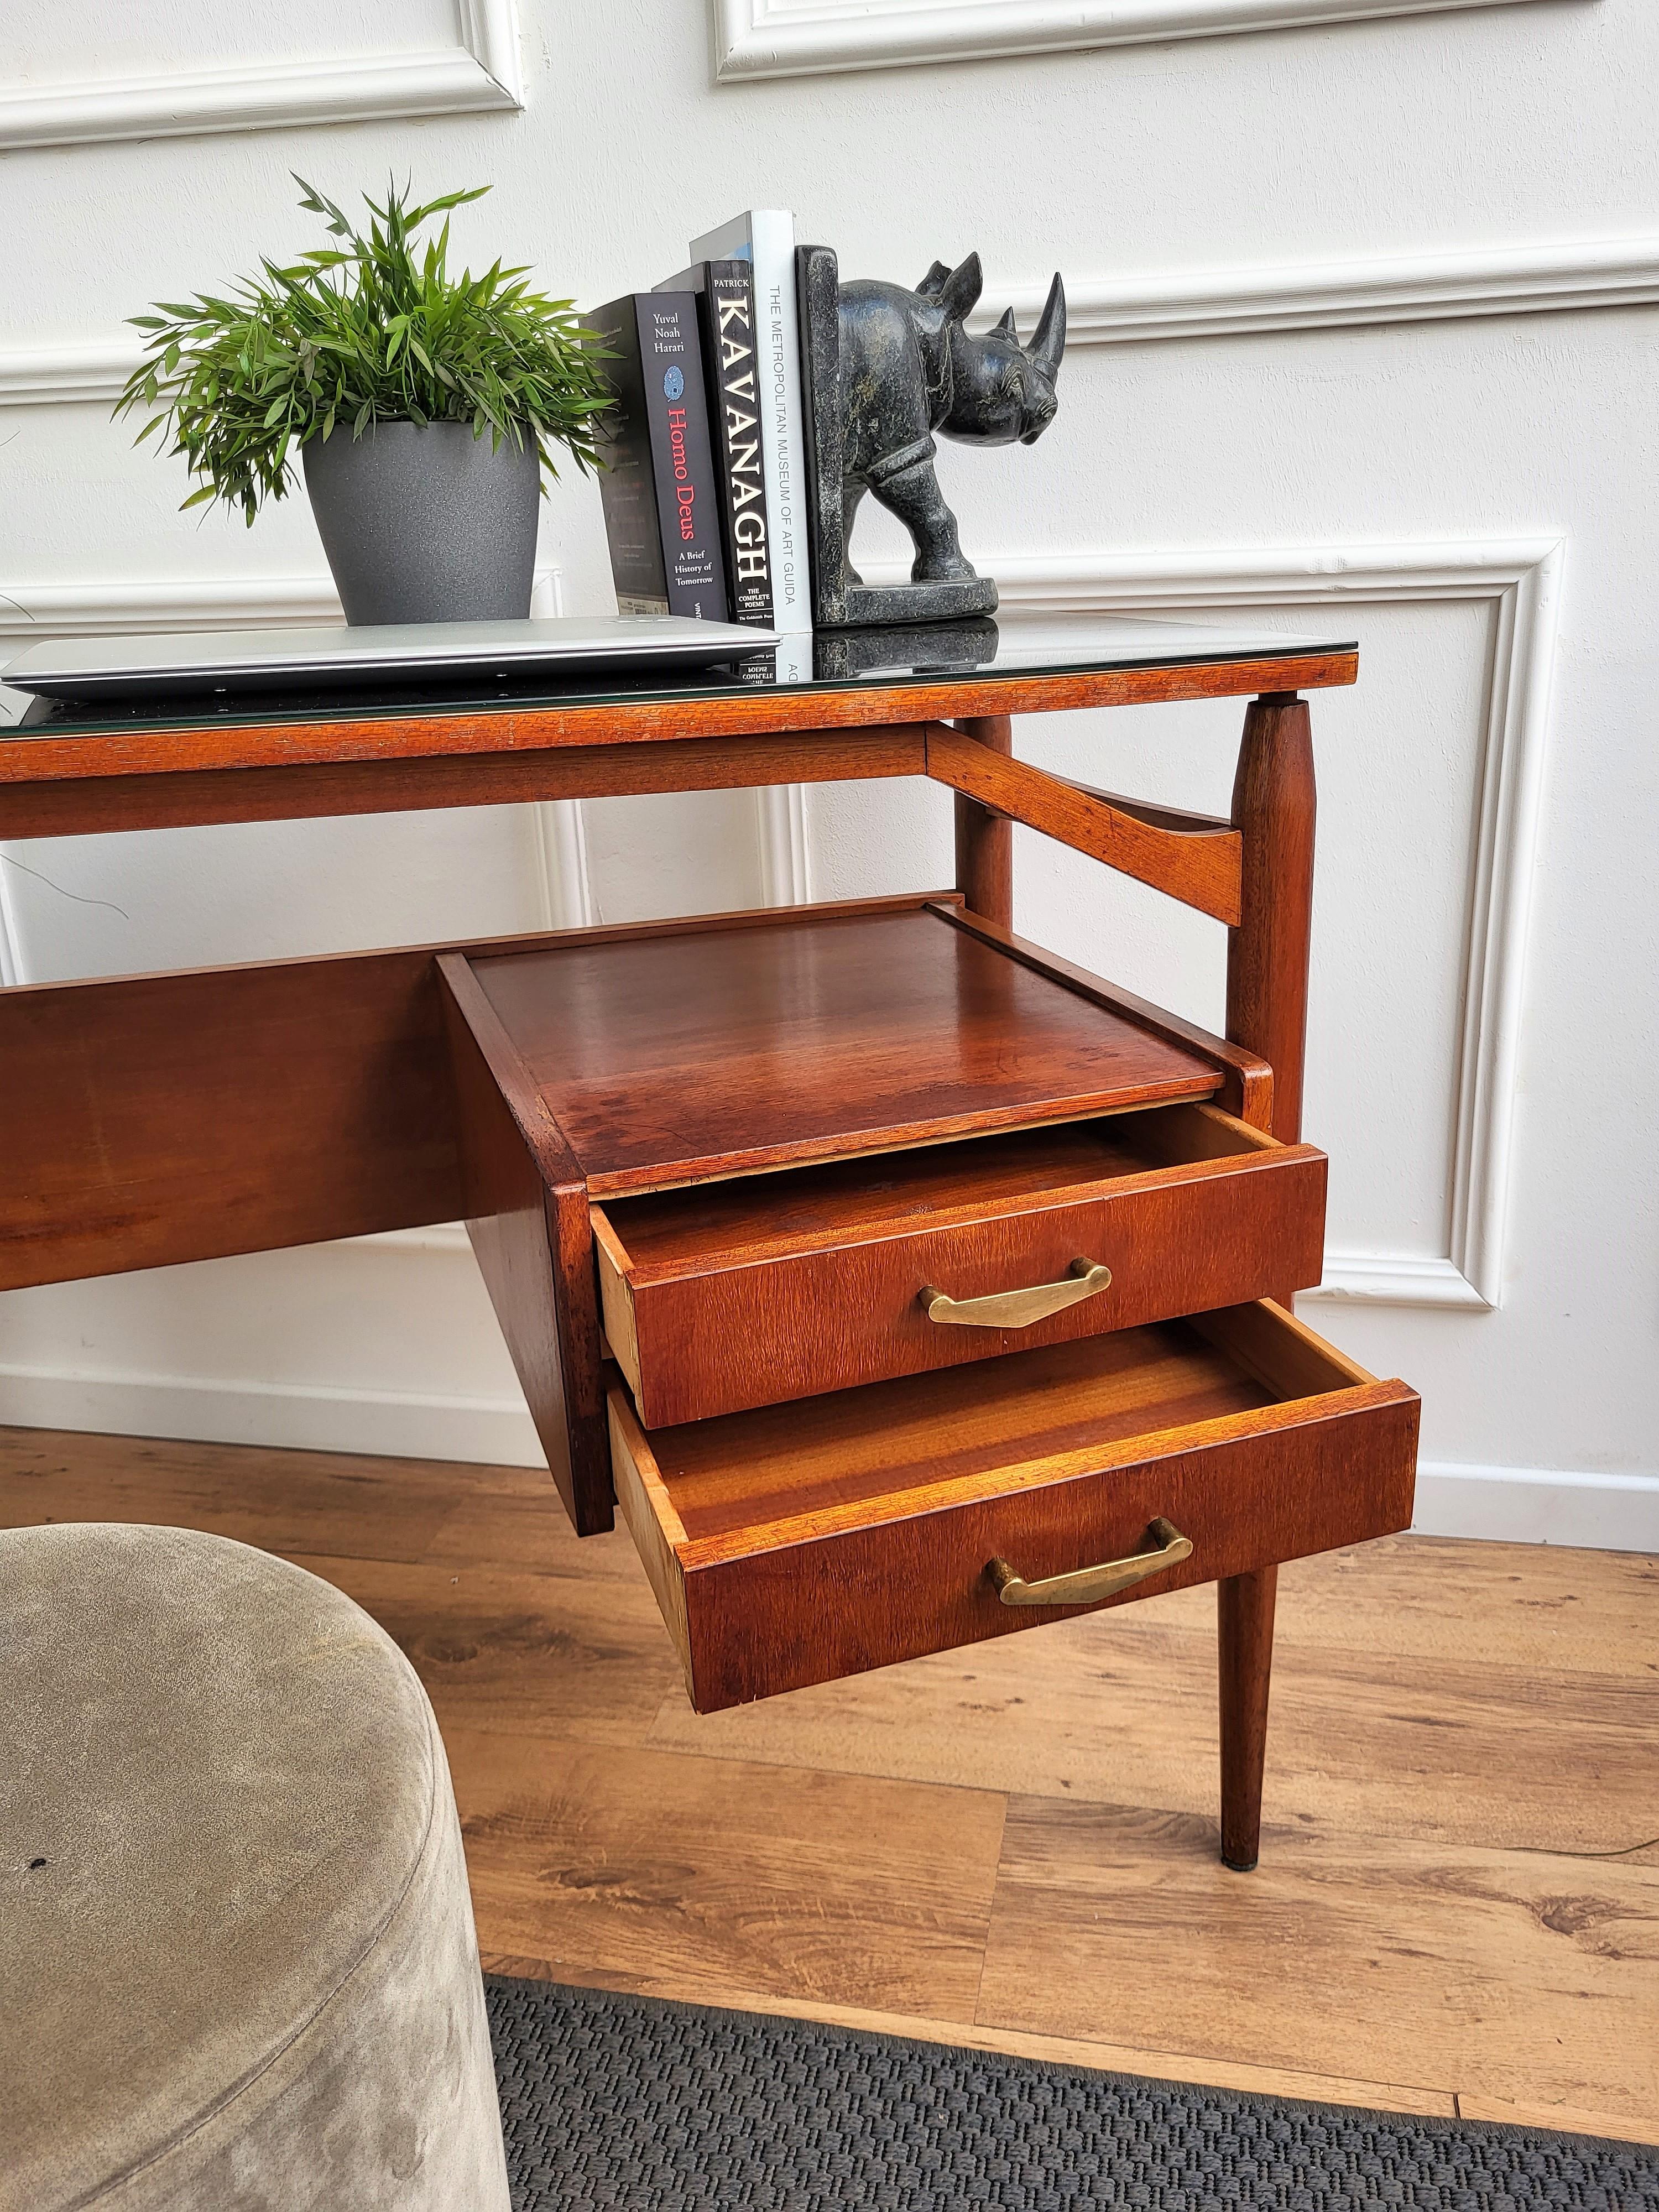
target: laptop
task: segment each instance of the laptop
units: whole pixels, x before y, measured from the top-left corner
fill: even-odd
[[[32,646],[0,671],[0,684],[51,698],[74,699],[336,690],[483,678],[526,679],[538,672],[585,674],[648,668],[696,667],[731,660],[777,644],[775,630],[672,617],[507,620],[128,635],[50,641]]]

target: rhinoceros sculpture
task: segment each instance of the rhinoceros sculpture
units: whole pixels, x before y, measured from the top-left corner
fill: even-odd
[[[952,268],[937,261],[915,290],[878,280],[840,283],[833,253],[823,248],[803,248],[800,272],[809,391],[809,427],[815,449],[815,524],[818,620],[826,623],[943,619],[987,612],[996,605],[994,585],[981,578],[961,550],[956,519],[944,499],[935,472],[935,434],[981,446],[1035,442],[1057,412],[1056,382],[1066,337],[1065,288],[1056,273],[1031,342],[1021,342],[1011,309],[991,331],[971,335],[965,325],[983,287],[977,253]],[[904,524],[915,550],[909,586],[874,592],[866,588],[848,556],[857,510],[866,492]]]
[[[960,550],[956,520],[940,493],[933,465],[935,432],[961,442],[986,446],[1034,442],[1056,412],[1055,383],[1065,340],[1066,312],[1062,279],[1055,274],[1041,321],[1029,347],[1019,341],[1012,310],[985,336],[970,336],[964,325],[983,288],[976,252],[952,270],[936,261],[915,292],[883,282],[857,281],[841,286],[840,311],[843,421],[843,533],[849,545],[856,508],[866,491],[906,525],[915,547],[913,581],[959,580],[976,574]]]

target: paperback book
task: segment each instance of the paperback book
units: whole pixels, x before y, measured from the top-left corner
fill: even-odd
[[[662,293],[695,293],[699,302],[707,395],[720,504],[728,602],[733,621],[770,629],[774,621],[769,524],[760,406],[760,382],[757,354],[752,264],[742,260],[725,259],[698,263],[656,288]]]
[[[605,364],[616,400],[602,425],[604,468],[599,481],[619,612],[625,615],[673,615],[724,623],[729,613],[696,296],[687,290],[628,295],[583,318],[602,337],[614,356]]]
[[[752,210],[690,243],[693,263],[742,262],[751,270],[758,375],[758,410],[766,496],[773,626],[781,634],[811,630],[812,621],[806,522],[806,461],[795,285],[793,216],[785,210]]]

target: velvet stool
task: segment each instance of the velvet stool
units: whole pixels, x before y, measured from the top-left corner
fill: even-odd
[[[392,1640],[349,1599],[298,1568],[246,1546],[192,1531],[82,1523],[0,1532],[0,2207],[6,2212],[508,2212],[500,2119],[461,1840],[445,1755],[422,1685]]]

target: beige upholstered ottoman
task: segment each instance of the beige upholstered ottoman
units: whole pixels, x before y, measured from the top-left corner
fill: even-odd
[[[394,1644],[355,1604],[320,1581],[261,1552],[196,1532],[101,1523],[0,1532],[0,2208],[21,2212],[94,2205],[136,2212],[506,2212],[508,2198],[495,2083],[461,1843],[445,1756],[421,1685]]]

